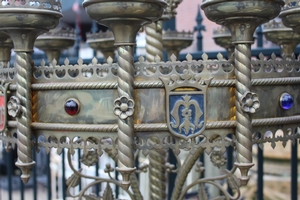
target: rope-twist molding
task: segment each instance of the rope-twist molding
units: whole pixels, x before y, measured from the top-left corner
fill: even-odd
[[[133,145],[134,129],[134,125],[133,118],[129,116],[128,118],[124,119],[119,118],[118,121],[118,171],[122,173],[122,172],[127,173],[129,170],[134,171],[134,162]],[[119,46],[118,49],[118,62],[119,66],[118,71],[118,93],[119,97],[124,96],[129,99],[133,100],[134,92],[134,80],[133,75],[134,77],[133,54],[133,46]],[[124,185],[129,186],[129,176],[127,181],[123,173],[123,177]]]
[[[163,58],[163,47],[162,38],[163,22],[160,20],[155,23],[152,23],[148,25],[145,27],[146,37],[146,60],[150,62],[154,62],[156,54],[158,57]]]
[[[16,96],[19,98],[21,107],[21,115],[17,119],[17,133],[18,141],[17,143],[18,147],[17,154],[18,152],[18,157],[16,165],[23,171],[21,177],[24,183],[29,181],[30,175],[30,171],[31,167],[34,163],[32,157],[32,147],[31,143],[32,137],[31,127],[32,117],[32,96],[31,89],[32,71],[33,61],[30,54],[22,52],[17,52],[15,65],[17,69],[17,81]]]
[[[250,90],[251,82],[251,68],[250,70],[251,62],[250,64],[251,53],[250,44],[235,44],[235,64],[236,86],[236,134],[237,142],[236,146],[237,150],[237,154],[236,158],[238,163],[252,163],[252,131],[251,118],[249,114],[243,111],[240,105],[240,100],[244,94]]]

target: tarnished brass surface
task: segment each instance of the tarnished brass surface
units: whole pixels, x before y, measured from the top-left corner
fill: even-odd
[[[118,155],[118,166],[116,169],[121,173],[123,178],[122,183],[124,189],[128,190],[130,183],[129,177],[132,172],[135,171],[134,164],[133,146],[134,128],[134,122],[132,116],[134,112],[134,108],[135,104],[134,99],[134,64],[133,59],[134,53],[134,49],[136,35],[141,26],[159,19],[163,15],[163,10],[166,5],[165,1],[157,0],[151,1],[147,0],[135,1],[109,2],[101,0],[96,1],[86,0],[83,3],[87,13],[91,18],[108,27],[114,34],[115,40],[115,44],[118,48],[118,62],[119,66],[117,70],[118,93],[118,97],[114,102],[114,113],[119,116],[118,123]]]
[[[5,65],[9,62],[11,58],[11,51],[13,47],[13,43],[11,39],[10,38],[2,42],[0,42],[0,62],[3,62],[4,66]],[[5,68],[7,66],[3,67]]]
[[[235,135],[237,139],[236,146],[237,150],[236,161],[235,165],[241,170],[241,184],[246,185],[249,179],[248,172],[249,168],[253,165],[252,160],[252,114],[256,112],[260,105],[257,94],[251,92],[251,45],[253,42],[253,34],[258,25],[264,23],[278,15],[284,2],[280,0],[268,1],[270,0],[248,1],[242,1],[238,0],[234,1],[214,0],[205,0],[201,6],[204,11],[206,16],[211,20],[217,23],[225,26],[230,30],[232,37],[232,41],[235,46],[234,59],[235,57],[235,65],[236,91],[235,93],[236,101],[235,105],[236,109],[236,122],[237,120]]]
[[[233,42],[237,41],[249,43],[253,43],[253,35],[254,31],[259,24],[265,23],[274,18],[278,15],[281,10],[281,6],[285,3],[281,0],[262,0],[248,1],[236,0],[232,1],[220,0],[207,0],[202,3],[201,7],[204,11],[207,18],[219,24],[224,25],[229,29],[232,35],[232,40]]]
[[[152,23],[146,26],[145,25],[146,41],[146,60],[150,62],[154,62],[156,56],[160,58],[161,60],[163,57],[163,45],[162,41],[163,27],[163,21],[161,20],[157,21],[159,22]]]
[[[228,57],[232,57],[231,56],[234,52],[234,44],[232,42],[232,38],[230,32],[225,26],[222,26],[215,30],[214,30],[213,34],[213,38],[216,44],[226,49],[227,53],[228,53]]]
[[[5,34],[4,32],[0,32],[0,42],[4,42],[9,39],[9,35]]]
[[[300,9],[299,4],[299,0],[286,0],[285,6],[283,8],[279,16],[281,19],[282,17],[283,24],[287,27],[293,28],[295,31],[299,33],[300,30],[299,25],[300,25],[299,22],[300,15],[299,13]]]
[[[24,1],[11,1],[7,4],[0,4],[0,19],[2,22],[0,26],[0,30],[1,30],[10,36],[14,44],[14,50],[16,53],[16,57],[15,66],[17,71],[16,80],[16,98],[19,99],[21,110],[20,114],[16,116],[17,128],[18,160],[16,164],[22,171],[21,177],[23,182],[27,183],[30,177],[30,169],[35,163],[32,159],[32,144],[31,146],[32,134],[31,126],[32,118],[32,99],[31,85],[33,61],[31,57],[31,53],[33,50],[34,41],[38,35],[56,26],[60,17],[62,17],[61,10],[61,3],[54,0],[47,1],[51,6],[50,8],[44,5],[45,1],[38,3],[28,0]]]
[[[300,42],[300,34],[295,32],[290,28],[285,27],[281,21],[278,22],[274,20],[273,20],[263,25],[263,34],[265,35],[266,39],[278,45],[281,49],[282,53],[283,53],[287,56],[291,56],[293,54],[294,50],[296,47]]]
[[[179,56],[179,52],[183,49],[184,49],[191,45],[193,40],[193,33],[189,32],[184,32],[172,31],[168,30],[164,32],[163,33],[163,45],[165,49],[166,49],[168,54],[168,58],[170,58],[173,53],[177,58]]]
[[[73,175],[67,180],[68,190],[78,185],[81,178],[90,179],[91,183],[72,197],[91,199],[114,199],[113,192],[109,183],[122,187],[131,199],[143,199],[135,174],[144,172],[150,168],[151,199],[166,199],[166,173],[178,173],[171,200],[183,199],[187,191],[196,186],[199,199],[208,199],[204,185],[212,185],[219,190],[218,199],[238,199],[242,196],[240,187],[247,184],[249,179],[248,172],[252,165],[252,146],[257,143],[261,148],[264,143],[271,143],[273,149],[279,141],[285,146],[287,141],[298,142],[300,135],[299,126],[300,120],[299,107],[300,103],[299,90],[299,58],[290,53],[281,57],[262,55],[251,59],[251,45],[253,41],[253,32],[258,25],[269,20],[277,15],[283,2],[278,0],[242,1],[208,0],[203,2],[202,7],[210,19],[228,27],[235,49],[234,55],[227,60],[219,53],[216,59],[211,60],[205,53],[200,60],[195,60],[189,53],[184,61],[178,61],[176,55],[170,56],[170,61],[162,62],[162,28],[161,21],[151,25],[155,51],[147,51],[152,56],[140,57],[135,64],[133,50],[137,31],[143,25],[162,18],[164,0],[136,0],[126,1],[86,0],[83,4],[89,15],[100,23],[108,26],[114,34],[119,58],[115,64],[112,58],[107,58],[106,63],[100,64],[95,57],[89,64],[83,64],[83,60],[79,58],[77,64],[71,65],[67,58],[62,66],[54,62],[48,64],[44,62],[34,65],[30,55],[36,37],[57,23],[57,19],[61,16],[59,3],[53,0],[49,9],[35,1],[15,1],[13,5],[0,5],[0,19],[11,14],[7,24],[0,25],[0,29],[10,35],[14,43],[16,54],[15,68],[4,63],[0,69],[1,85],[0,97],[6,100],[0,105],[1,125],[0,140],[4,141],[7,149],[18,144],[18,165],[22,170],[22,178],[25,183],[29,178],[29,171],[34,163],[32,159],[32,148],[45,148],[49,154],[51,148],[57,148],[58,154],[68,148],[68,159]],[[81,163],[90,167],[98,162],[98,158],[105,152],[119,164],[116,168],[108,164],[104,170],[110,178],[89,176],[73,166],[71,155],[75,153],[75,149],[82,149]],[[201,163],[196,163],[200,156],[205,153],[209,156],[213,167],[222,167],[226,162],[224,155],[228,146],[234,147],[236,155],[236,165],[229,171],[220,170],[223,174],[204,178],[200,178],[205,169]],[[276,42],[297,42],[297,37],[286,39],[290,34],[270,34],[273,30],[267,30],[270,37]],[[103,183],[107,184],[102,196],[84,193],[91,187]],[[134,165],[141,153],[149,159],[149,165]],[[177,160],[176,166],[166,160],[168,150],[173,151]],[[185,185],[188,175],[194,166],[198,173],[193,181]],[[3,62],[7,62],[10,44],[3,43]],[[113,170],[118,170],[122,176],[121,182],[112,177]],[[226,181],[235,194],[231,195],[221,183]],[[170,7],[177,7],[180,1],[169,0]],[[93,38],[97,47],[103,41]],[[279,129],[283,131],[282,137],[276,134]],[[54,50],[63,43],[54,43]],[[50,43],[42,45],[51,50]],[[169,8],[164,15],[175,11]],[[19,19],[24,19],[24,24],[20,25]],[[238,168],[242,175],[235,175]],[[18,138],[12,137],[16,131]],[[48,22],[41,24],[47,18]],[[25,14],[20,12],[25,9]]]
[[[106,32],[102,32],[94,33],[87,34],[87,40],[86,42],[88,43],[90,47],[97,51],[98,50],[102,52],[104,56],[105,60],[106,59],[109,57],[113,58],[115,57],[115,53],[116,48],[114,45],[114,37],[112,32],[107,30]]]
[[[75,42],[75,30],[67,25],[61,22],[53,29],[52,29],[46,33],[43,34],[38,37],[35,42],[35,46],[40,49],[44,51],[46,54],[49,62],[52,62],[54,59],[59,62],[59,58],[62,50],[66,49],[73,46]]]
[[[158,20],[162,16],[164,7],[167,5],[163,0],[147,0],[131,1],[127,0],[120,2],[119,1],[113,2],[115,1],[108,2],[105,0],[85,0],[83,3],[87,13],[90,17],[100,23],[105,25],[110,28],[113,32],[115,37],[115,44],[120,45],[131,45],[135,44],[136,35],[141,26],[151,22]]]

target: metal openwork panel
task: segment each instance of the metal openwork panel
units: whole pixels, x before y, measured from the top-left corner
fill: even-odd
[[[294,31],[298,31],[298,1],[264,0],[203,0],[201,7],[209,19],[223,26],[215,35],[216,40],[228,50],[229,58],[225,58],[222,54],[218,54],[216,59],[211,59],[204,53],[201,60],[195,60],[189,53],[182,62],[177,59],[180,48],[190,45],[193,36],[191,33],[167,31],[163,37],[162,22],[176,15],[175,9],[181,1],[169,0],[125,0],[121,1],[93,0],[84,0],[83,6],[90,17],[109,28],[112,32],[89,35],[88,42],[91,47],[105,49],[106,63],[101,63],[95,58],[87,65],[79,58],[77,64],[71,64],[67,58],[62,66],[56,63],[62,48],[73,44],[75,40],[73,30],[59,27],[54,29],[62,16],[60,0],[22,0],[2,1],[0,8],[0,41],[5,50],[14,47],[16,59],[12,68],[8,63],[9,59],[3,56],[0,72],[1,82],[0,106],[1,110],[0,139],[4,142],[7,149],[17,144],[18,160],[16,164],[22,171],[21,179],[26,183],[30,177],[30,169],[35,163],[32,156],[32,149],[44,148],[49,153],[51,148],[56,148],[58,153],[67,150],[69,164],[73,174],[67,181],[68,191],[79,184],[80,179],[90,179],[92,182],[75,195],[69,193],[71,197],[82,199],[114,199],[112,184],[119,186],[133,199],[143,199],[140,187],[143,187],[136,175],[149,170],[150,199],[166,199],[168,186],[167,173],[177,174],[171,200],[184,199],[188,190],[196,186],[198,199],[239,199],[241,195],[241,187],[246,186],[250,178],[248,171],[254,164],[252,160],[252,147],[255,143],[262,148],[264,143],[270,143],[274,149],[277,142],[281,142],[284,147],[288,141],[298,142],[299,137],[300,107],[300,97],[299,58],[292,53],[299,39]],[[279,15],[285,25],[273,21],[266,25],[264,30],[267,37],[281,45],[283,56],[278,58],[274,54],[268,58],[262,54],[257,58],[251,58],[251,46],[255,29]],[[109,178],[84,174],[73,165],[72,158],[77,148],[83,150],[81,161],[84,165],[91,166],[96,164],[104,152],[116,162],[117,168],[108,164],[105,170]],[[136,35],[141,27],[145,27],[147,44],[145,57],[141,56],[134,63],[134,48]],[[201,178],[205,168],[199,161],[199,157],[204,154],[209,155],[212,165],[219,168],[220,173],[210,177]],[[46,50],[47,55],[53,62],[34,65],[31,56],[34,44]],[[226,160],[224,155],[229,147],[233,147],[235,154],[235,163],[231,170],[223,170]],[[91,194],[85,192],[90,188],[101,183],[107,183],[103,193]],[[219,196],[210,198],[205,187],[208,183],[219,189]],[[188,174],[195,168],[199,177],[185,185]],[[170,61],[162,61],[164,44],[170,54]],[[109,56],[113,55],[114,49],[111,45],[113,38],[118,54],[116,63]],[[177,161],[176,166],[168,161],[170,151],[174,154]],[[149,165],[138,165],[140,156],[148,158]],[[116,170],[121,174],[122,180],[115,179],[111,174]],[[272,32],[276,27],[289,33]],[[275,135],[278,130],[284,131],[282,136]],[[270,137],[264,137],[265,133],[271,133]],[[100,35],[108,39],[101,40]]]

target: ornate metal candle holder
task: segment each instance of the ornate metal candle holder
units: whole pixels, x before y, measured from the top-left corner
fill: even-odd
[[[226,49],[226,50],[228,54],[229,59],[234,52],[234,48],[236,46],[232,43],[232,39],[230,31],[224,26],[222,26],[217,29],[213,31],[213,38],[216,44]]]
[[[283,21],[277,21],[273,20],[263,25],[263,34],[265,35],[266,39],[276,44],[280,47],[282,53],[289,57],[292,56],[293,53],[296,47],[300,42],[300,34],[296,33],[293,29],[285,27],[282,22]]]
[[[300,11],[299,13],[300,7],[300,1],[298,0],[286,0],[285,3],[285,4],[279,16],[282,20],[283,24],[287,27],[289,27],[293,29],[294,31],[299,33],[300,31]]]
[[[128,189],[130,182],[130,174],[135,171],[134,164],[134,152],[132,148],[134,135],[134,124],[132,116],[134,112],[134,79],[133,46],[134,48],[136,35],[141,27],[146,24],[159,19],[162,15],[166,3],[161,0],[130,1],[114,2],[108,2],[104,0],[93,1],[91,0],[85,0],[83,4],[88,15],[93,19],[102,24],[107,26],[114,34],[115,40],[115,44],[118,48],[118,62],[119,66],[118,71],[118,98],[115,99],[114,104],[114,113],[119,116],[118,123],[118,166],[116,169],[122,174],[123,178],[122,186],[126,189]]]
[[[150,187],[149,190],[150,195],[150,199],[166,199],[167,195],[168,182],[167,175],[167,169],[166,162],[169,156],[167,149],[154,148],[149,151],[148,160],[149,158],[149,183]],[[146,26],[145,25],[146,41],[146,60],[149,62],[153,62],[156,60],[161,60],[163,57],[163,21],[169,20],[177,14],[175,10],[179,4],[183,0],[166,0],[168,6],[164,10],[162,17],[157,21]],[[148,140],[151,143],[158,143],[158,138],[152,138]],[[150,68],[148,68],[148,73],[156,73]],[[171,68],[165,68],[162,70],[167,72]]]
[[[201,5],[208,18],[228,27],[232,35],[232,41],[235,46],[234,61],[226,59],[220,54],[213,61],[204,53],[201,60],[195,60],[189,53],[184,61],[177,61],[176,56],[172,56],[170,61],[164,63],[157,55],[150,61],[141,56],[135,64],[132,57],[136,34],[143,25],[160,19],[166,4],[161,0],[127,0],[121,1],[85,0],[83,5],[91,18],[109,27],[113,32],[118,52],[118,62],[114,64],[111,58],[105,64],[99,64],[95,58],[87,65],[80,58],[75,66],[70,64],[67,58],[63,65],[47,66],[44,62],[34,68],[30,56],[35,38],[44,30],[54,28],[60,16],[60,8],[60,4],[51,0],[51,9],[42,7],[50,0],[46,1],[34,7],[30,7],[33,1],[26,1],[25,7],[29,9],[25,15],[20,14],[24,9],[15,5],[11,7],[0,6],[0,18],[9,17],[0,28],[12,37],[17,54],[16,68],[0,68],[1,73],[18,74],[14,76],[3,76],[1,83],[2,120],[0,139],[6,142],[6,146],[18,144],[19,157],[17,165],[23,169],[22,177],[26,182],[29,177],[29,168],[33,164],[31,147],[44,148],[49,152],[51,148],[56,148],[59,154],[64,149],[68,149],[68,160],[74,174],[67,180],[68,190],[78,185],[81,178],[91,179],[91,183],[72,197],[91,199],[99,199],[99,193],[95,196],[85,193],[88,188],[104,182],[121,186],[132,199],[143,199],[136,174],[145,171],[145,166],[139,167],[134,164],[140,152],[150,157],[152,152],[164,154],[149,162],[152,169],[157,169],[153,175],[156,199],[165,196],[166,181],[162,179],[166,171],[177,175],[171,199],[183,199],[188,190],[198,184],[198,199],[208,199],[204,184],[212,185],[220,189],[220,199],[240,199],[240,187],[248,183],[248,171],[252,165],[252,145],[257,144],[261,146],[269,141],[275,147],[277,140],[285,145],[288,140],[297,141],[300,136],[298,129],[300,121],[299,109],[300,97],[299,58],[277,58],[273,54],[268,61],[262,54],[258,59],[251,60],[251,51],[250,46],[253,41],[253,33],[257,26],[277,16],[283,4],[280,0],[231,1],[223,0],[207,0]],[[200,178],[204,168],[197,161],[203,153],[208,153],[214,166],[221,167],[226,161],[224,154],[228,146],[234,146],[236,150],[236,162],[234,167],[220,175],[197,179],[184,186],[188,174],[195,165]],[[72,165],[71,155],[75,153],[75,149],[83,149],[82,161],[86,166],[94,165],[99,157],[105,152],[119,165],[115,168],[107,164],[105,171],[110,178],[88,176]],[[178,161],[176,167],[165,160],[167,150],[172,150]],[[113,194],[108,183],[102,199],[113,199]],[[110,173],[116,169],[122,174],[122,181],[115,180]],[[231,189],[235,191],[234,195],[227,191],[220,183],[226,180]],[[181,164],[179,154],[185,150],[189,153]],[[272,131],[272,137],[258,137],[257,133],[263,133]],[[275,134],[278,129],[284,130],[284,135],[279,137]],[[239,167],[241,176],[234,174]],[[295,134],[289,134],[290,130],[296,130]],[[17,131],[18,139],[12,136]]]
[[[72,47],[74,45],[76,38],[75,34],[75,30],[73,28],[62,22],[60,22],[57,27],[56,27],[48,32],[41,35],[36,39],[35,44],[36,47],[42,50],[46,53],[48,61],[51,62],[55,59],[58,63],[61,53],[61,51],[68,48]]]
[[[177,57],[179,56],[179,52],[183,49],[191,45],[193,41],[193,33],[189,32],[181,32],[168,30],[164,32],[163,33],[163,47],[167,50],[168,56],[169,59],[172,54],[173,54]]]
[[[87,42],[91,48],[92,48],[97,51],[99,50],[100,51],[103,53],[105,59],[106,59],[111,56],[112,60],[115,56],[115,52],[116,48],[114,45],[114,36],[112,32],[110,31],[103,32],[99,31],[101,32],[87,34]]]
[[[268,1],[263,0],[251,1],[242,1],[238,0],[232,1],[206,0],[201,6],[208,18],[209,19],[227,27],[230,31],[232,35],[232,41],[235,46],[235,66],[236,88],[235,97],[236,101],[235,106],[236,126],[235,135],[237,139],[236,144],[236,149],[237,153],[235,165],[240,169],[242,177],[240,182],[244,185],[248,182],[249,178],[247,175],[249,169],[253,166],[252,159],[252,115],[259,106],[258,95],[251,91],[251,65],[250,61],[251,57],[251,45],[253,42],[253,35],[255,30],[260,24],[264,23],[278,15],[284,2],[280,0]]]
[[[16,92],[10,97],[11,101],[7,105],[14,105],[13,108],[19,108],[14,112],[8,112],[9,115],[14,118],[12,125],[15,129],[13,131],[9,131],[6,136],[11,136],[15,131],[17,132],[18,160],[16,164],[22,171],[21,179],[25,182],[29,181],[30,174],[29,170],[35,163],[32,159],[32,134],[31,124],[34,119],[32,112],[32,94],[31,90],[33,62],[31,56],[33,49],[34,42],[37,36],[56,26],[61,15],[61,5],[59,1],[53,0],[43,0],[39,1],[25,0],[22,1],[12,0],[7,3],[0,4],[0,19],[2,22],[0,25],[0,30],[10,36],[14,44],[14,50],[16,53],[16,59],[15,63],[16,71]],[[6,91],[10,82],[2,82],[3,84],[2,90],[4,99],[8,98]],[[3,113],[3,122],[1,129],[2,131],[6,130],[7,113]],[[5,107],[6,112],[6,103],[0,106]],[[25,9],[27,13],[23,13]]]
[[[11,39],[9,38],[4,41],[0,42],[0,62],[1,62],[5,65],[10,61],[11,57],[11,51],[13,47],[13,43]]]

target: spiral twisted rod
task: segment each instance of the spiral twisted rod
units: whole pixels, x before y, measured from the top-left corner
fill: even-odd
[[[236,127],[236,134],[237,142],[236,146],[237,150],[237,162],[242,163],[252,163],[252,151],[251,153],[252,146],[251,129],[252,131],[251,119],[250,115],[244,112],[241,108],[240,104],[240,100],[245,92],[250,91],[251,81],[251,72],[250,68],[251,64],[250,62],[251,54],[250,44],[237,44],[235,47],[235,64],[236,86]]]
[[[133,148],[134,126],[133,117],[129,117],[125,119],[118,118],[118,123],[118,159],[118,169],[120,172],[129,170],[134,171],[134,159]],[[133,46],[118,46],[118,62],[119,66],[118,71],[118,95],[127,97],[129,99],[133,99],[134,92],[133,88],[134,84],[134,65],[133,67],[134,62],[133,57],[134,53],[133,50]],[[129,178],[125,178],[124,185],[127,185],[128,188],[130,183]],[[124,174],[123,179],[124,181]]]
[[[21,168],[22,172],[21,178],[25,183],[29,181],[30,175],[29,171],[31,167],[34,163],[32,159],[32,147],[31,143],[32,133],[31,128],[32,116],[31,83],[32,75],[32,71],[33,61],[30,54],[26,52],[17,52],[16,57],[16,63],[15,65],[17,69],[18,74],[17,75],[17,89],[16,94],[20,101],[21,107],[21,116],[17,120],[17,131],[18,143],[17,141],[18,149],[18,159],[16,165]]]
[[[149,152],[149,161],[150,165],[149,169],[150,187],[150,199],[155,200],[166,199],[166,182],[167,184],[166,175],[166,168],[165,166],[167,154],[165,150],[160,150],[154,149]],[[163,24],[162,19],[154,23],[147,25],[145,29],[146,33],[146,59],[150,62],[154,62],[156,55],[163,59],[163,43],[162,36]]]
[[[152,23],[148,25],[145,27],[146,37],[146,57],[147,61],[152,62],[154,62],[155,56],[160,56],[158,57],[163,58],[163,42],[162,38],[163,24],[162,20],[160,20],[155,23]]]

